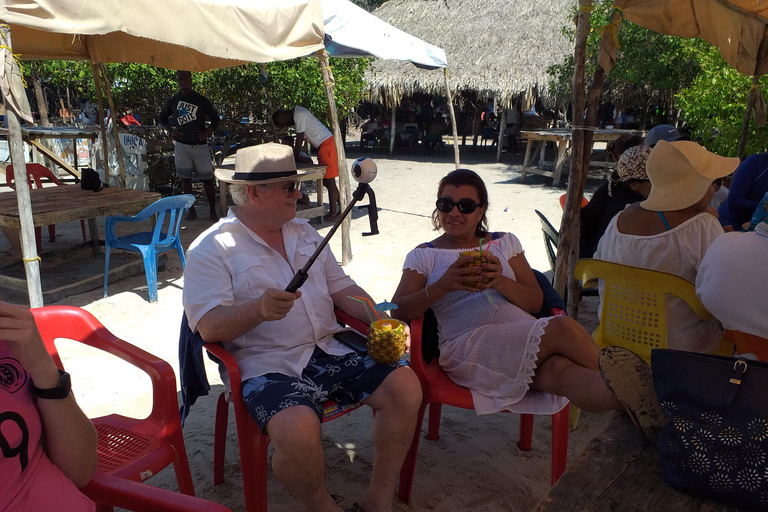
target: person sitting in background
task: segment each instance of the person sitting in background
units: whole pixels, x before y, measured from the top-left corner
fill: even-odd
[[[406,321],[421,317],[429,307],[435,312],[440,335],[440,364],[455,383],[471,389],[476,414],[486,414],[504,410],[522,413],[553,414],[567,405],[567,399],[586,411],[599,412],[625,408],[608,390],[598,370],[598,346],[580,324],[565,315],[536,319],[532,315],[542,309],[542,291],[526,259],[519,240],[513,233],[488,233],[487,225],[488,192],[483,180],[472,170],[460,169],[447,174],[438,185],[436,208],[432,215],[433,226],[445,232],[433,241],[419,245],[406,256],[401,279],[393,298],[398,307],[393,313],[396,318]],[[479,266],[471,265],[473,257],[460,255],[464,251],[477,250],[481,245],[488,261]]]
[[[673,274],[694,283],[699,266],[707,249],[717,237],[723,234],[723,229],[708,205],[722,178],[738,167],[739,159],[721,157],[690,141],[667,142],[662,140],[655,147],[648,158],[646,167],[652,190],[646,200],[628,205],[623,211],[612,219],[598,245],[594,258]],[[667,304],[668,346],[675,349],[710,353],[717,349],[722,332],[718,321],[703,321],[681,299],[672,297]]]
[[[696,293],[704,305],[722,324],[727,329],[746,333],[768,339],[768,317],[765,306],[765,297],[768,287],[768,218],[756,225],[754,232],[740,233],[727,233],[717,238],[708,249],[701,262],[696,278]]]
[[[580,258],[591,258],[597,248],[599,242],[611,220],[614,216],[624,210],[627,205],[640,201],[648,197],[651,187],[646,171],[646,162],[652,150],[646,146],[636,146],[628,149],[620,156],[616,170],[612,174],[611,178],[597,190],[587,205],[581,209],[580,238]]]
[[[606,153],[611,156],[614,162],[618,162],[619,158],[627,149],[644,144],[644,139],[638,135],[626,134],[627,133],[621,135],[617,138],[607,143],[606,148]]]
[[[408,122],[403,125],[403,131],[399,134],[401,142],[409,149],[413,148],[414,144],[418,144],[418,141],[421,134],[421,131],[415,114],[411,113],[408,118]]]
[[[746,158],[736,170],[730,185],[727,198],[718,208],[718,213],[722,227],[729,226],[736,230],[741,230],[744,224],[749,221],[760,201],[768,191],[768,153],[754,154]]]
[[[301,150],[298,155],[294,154],[294,159],[297,164],[301,163],[306,164],[313,164],[313,160],[308,154]],[[281,140],[281,144],[288,146],[292,148],[294,147],[295,142],[293,137],[289,135],[285,135]],[[302,190],[300,189],[301,194],[301,198],[297,200],[297,203],[300,204],[306,205],[310,204],[309,196]]]
[[[95,510],[95,505],[77,489],[89,483],[97,464],[97,437],[95,428],[78,406],[70,390],[69,375],[57,369],[41,338],[32,313],[27,307],[12,305],[0,300],[0,427],[0,446],[3,455],[0,459],[0,510],[7,512],[47,511],[82,512]]]
[[[645,145],[653,148],[661,140],[672,142],[679,140],[688,140],[674,127],[667,124],[662,124],[654,127],[646,133],[645,141]]]
[[[367,149],[369,140],[373,142],[374,149],[377,149],[378,139],[380,135],[380,129],[379,124],[374,114],[371,114],[370,118],[361,126],[360,147],[362,149]]]

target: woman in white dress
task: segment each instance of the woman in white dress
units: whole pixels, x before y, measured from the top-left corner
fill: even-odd
[[[519,240],[511,233],[488,233],[487,226],[488,193],[482,179],[473,171],[462,169],[449,173],[440,183],[433,224],[445,232],[431,242],[420,245],[408,254],[400,283],[393,299],[398,306],[392,315],[401,320],[412,320],[432,307],[438,321],[440,341],[440,363],[454,382],[471,390],[477,414],[484,414],[505,410],[521,413],[554,413],[566,405],[568,400],[586,411],[601,412],[625,407],[610,392],[601,378],[598,367],[598,345],[575,320],[562,316],[537,319],[531,315],[542,308],[542,292],[523,253]],[[477,249],[482,238],[488,261],[480,267],[462,267],[473,258],[459,256],[460,251]]]

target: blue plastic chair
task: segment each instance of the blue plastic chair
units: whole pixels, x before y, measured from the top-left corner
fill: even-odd
[[[184,214],[192,205],[195,199],[190,193],[176,196],[170,196],[159,200],[146,208],[134,217],[113,216],[107,217],[105,225],[105,253],[104,297],[107,297],[110,250],[116,248],[138,252],[142,254],[148,286],[150,302],[157,302],[157,262],[159,254],[175,248],[178,252],[183,271],[185,264],[185,257],[179,234],[181,220]],[[157,214],[154,230],[150,232],[141,232],[119,237],[115,233],[115,225],[119,222],[139,222],[147,219]],[[167,231],[163,231],[166,219],[168,214]]]

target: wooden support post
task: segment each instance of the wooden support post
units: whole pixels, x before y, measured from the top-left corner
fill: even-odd
[[[346,159],[344,143],[338,119],[333,87],[334,80],[329,61],[328,53],[324,50],[319,50],[317,54],[330,109],[331,119],[334,137],[338,158],[339,180],[340,198],[343,211],[345,205],[349,203],[351,199],[351,194],[349,177],[346,165]],[[351,223],[351,219],[348,215],[342,223],[342,266],[347,264],[352,260],[351,244],[349,234]]]
[[[393,100],[392,105],[391,123],[390,132],[390,148],[389,150],[391,156],[394,152],[395,139],[396,135],[396,121],[397,105],[395,105]]]
[[[444,67],[444,72],[446,96],[450,114],[452,126],[453,142],[455,162],[456,169],[460,169],[460,152],[458,143],[457,126],[456,118],[454,110],[452,98],[449,85],[448,73],[448,69]]]
[[[504,132],[506,125],[506,108],[502,108],[501,115],[499,121],[499,131],[497,145],[497,162],[500,162],[501,158],[503,144],[504,138]]]
[[[111,92],[111,87],[109,83],[109,78],[103,63],[99,65],[102,76],[102,81],[112,116],[114,139],[115,137],[116,154],[120,175],[120,186],[124,188],[126,187],[126,183],[124,165],[122,157],[122,147],[118,131],[118,118]]]
[[[16,194],[20,219],[22,251],[24,265],[26,276],[30,307],[35,308],[44,306],[40,270],[40,258],[37,253],[29,187],[25,186],[16,186]],[[4,98],[4,102],[7,107],[6,112],[6,119],[9,132],[8,137],[12,164],[16,170],[16,176],[27,176],[20,121],[18,114],[13,107],[17,102]],[[0,24],[0,34],[7,52],[12,52],[11,30],[8,25]],[[9,80],[21,79],[21,73],[18,63],[14,58]]]
[[[585,100],[584,87],[584,78],[586,55],[586,44],[590,26],[590,20],[591,0],[579,0],[579,11],[577,17],[577,24],[575,42],[572,110],[573,128],[573,160],[571,172],[580,172],[575,167],[581,165],[581,155],[583,151],[584,119],[584,104]],[[571,204],[576,200],[570,189],[575,188],[577,180],[570,179],[568,195],[560,229],[560,233],[554,277],[554,287],[561,296],[565,297],[568,272],[568,261],[573,241],[572,232],[569,228],[574,222],[578,223],[578,217],[574,221],[574,216],[581,211],[571,208]]]
[[[273,98],[269,84],[268,72],[264,63],[259,63],[259,68],[262,76],[262,80],[267,98],[267,110],[273,134],[273,142],[279,143],[276,124],[275,126],[272,116],[275,111],[274,107]]]
[[[98,112],[98,122],[101,133],[102,141],[102,157],[105,174],[105,180],[109,182],[109,162],[108,153],[109,147],[106,132],[106,128],[104,120],[104,116],[105,112],[103,106],[101,82],[95,63],[91,63],[92,75],[94,79],[97,100]]]
[[[737,155],[739,159],[743,160],[748,136],[750,117],[754,108],[756,98],[751,89],[749,95],[738,146]],[[764,34],[759,46],[756,61],[756,69],[752,81],[752,89],[755,89],[757,93],[762,93],[759,87],[759,80],[760,76],[757,72],[758,65],[763,62],[768,45],[768,27],[764,30]]]

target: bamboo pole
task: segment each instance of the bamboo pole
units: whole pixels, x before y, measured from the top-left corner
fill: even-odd
[[[118,131],[118,120],[111,92],[111,88],[105,66],[102,62],[99,66],[102,74],[102,84],[104,87],[112,115],[113,130],[115,141],[116,153],[120,175],[120,186],[125,189],[126,183],[124,165],[122,157],[122,149]]]
[[[579,11],[577,17],[577,22],[574,57],[574,65],[572,111],[573,126],[572,147],[572,173],[576,165],[580,166],[582,161],[584,126],[584,105],[585,101],[584,80],[586,53],[586,45],[590,22],[591,0],[579,0]],[[569,179],[569,187],[565,210],[562,218],[554,277],[554,287],[561,296],[565,297],[568,271],[568,261],[573,239],[573,234],[569,227],[575,222],[574,217],[579,211],[572,207],[576,199],[576,195],[570,191],[576,187],[576,180]]]
[[[102,157],[105,174],[105,180],[109,182],[109,172],[108,153],[109,147],[106,134],[106,128],[104,120],[105,116],[103,105],[101,82],[95,64],[91,61],[91,69],[95,84],[98,110],[98,122],[102,138]]]
[[[35,308],[44,306],[40,270],[40,258],[37,253],[34,227],[29,186],[16,186],[16,192],[19,214],[23,260],[26,277],[30,308]],[[24,155],[23,142],[19,117],[13,106],[17,103],[4,97],[6,107],[6,117],[8,128],[8,137],[12,164],[16,170],[16,177],[22,177],[21,183],[25,182],[27,173]],[[0,34],[8,51],[12,53],[11,29],[7,24],[0,24]],[[12,66],[12,74],[21,74],[18,62],[14,58]],[[5,65],[4,61],[0,65]]]
[[[329,105],[334,138],[338,156],[339,184],[341,204],[344,205],[350,202],[351,194],[349,178],[346,163],[346,158],[344,144],[338,119],[333,87],[334,80],[329,61],[328,53],[324,50],[319,50],[317,54]],[[346,265],[351,261],[352,257],[351,245],[349,233],[351,224],[351,219],[348,215],[342,222],[342,266]]]
[[[450,91],[448,73],[448,69],[444,67],[444,74],[446,94],[451,119],[455,162],[456,169],[460,169],[460,152],[458,143],[457,126],[456,118],[454,110],[452,97]]]

